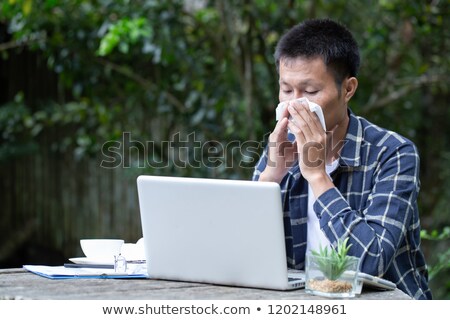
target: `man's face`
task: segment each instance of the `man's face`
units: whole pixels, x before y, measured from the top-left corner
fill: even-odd
[[[280,102],[306,97],[311,101],[316,103],[322,107],[327,127],[327,130],[331,130],[338,124],[342,123],[347,117],[347,102],[344,92],[344,83],[341,87],[341,94],[339,94],[338,88],[332,73],[328,71],[322,59],[319,57],[311,59],[298,58],[286,61],[287,60],[281,59],[279,67],[279,98]]]

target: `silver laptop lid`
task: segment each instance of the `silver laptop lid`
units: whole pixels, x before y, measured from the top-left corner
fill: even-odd
[[[137,181],[141,218],[149,276],[155,278],[273,289],[288,289],[287,272],[282,209],[279,184],[274,183],[230,180],[147,176],[139,176]]]

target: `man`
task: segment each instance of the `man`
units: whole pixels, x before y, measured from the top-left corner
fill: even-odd
[[[329,19],[306,21],[292,28],[280,39],[275,52],[276,63],[279,74],[279,101],[287,101],[288,106],[269,137],[269,143],[255,169],[254,180],[278,182],[281,187],[284,212],[286,247],[289,267],[299,269],[304,268],[306,252],[327,245],[335,246],[338,239],[349,238],[350,249],[349,255],[361,257],[361,271],[390,280],[400,289],[415,299],[431,299],[426,264],[420,248],[420,227],[417,204],[419,188],[419,156],[413,143],[400,135],[379,127],[352,113],[347,105],[359,85],[356,77],[360,62],[358,46],[352,35],[344,26]],[[306,98],[322,107],[328,133],[324,131],[317,116],[309,110],[307,101],[298,101],[299,98]]]

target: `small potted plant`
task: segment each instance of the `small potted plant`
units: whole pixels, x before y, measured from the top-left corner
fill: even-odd
[[[306,284],[305,291],[312,294],[332,298],[337,298],[354,297],[358,287],[357,278],[359,267],[359,258],[347,255],[349,249],[352,245],[347,245],[348,237],[344,240],[338,240],[337,245],[335,250],[327,247],[320,247],[319,252],[312,251],[306,255]]]

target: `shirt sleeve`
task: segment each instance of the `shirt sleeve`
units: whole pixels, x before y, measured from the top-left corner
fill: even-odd
[[[267,161],[267,147],[265,147],[263,152],[258,162],[255,167],[252,178],[253,181],[259,181],[260,174],[263,172],[266,167]]]
[[[367,273],[380,276],[384,274],[394,258],[395,253],[402,243],[410,241],[406,239],[407,229],[414,225],[418,224],[417,196],[419,191],[419,156],[413,144],[403,144],[388,155],[384,155],[375,173],[373,186],[369,191],[367,204],[363,210],[353,210],[346,199],[337,188],[330,189],[321,195],[314,204],[314,209],[320,221],[320,225],[332,244],[340,238],[350,237],[349,241],[352,245],[349,251],[350,255],[361,257],[361,271]]]

